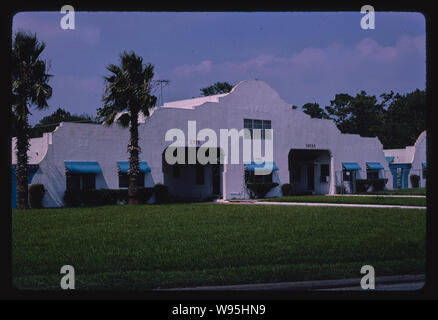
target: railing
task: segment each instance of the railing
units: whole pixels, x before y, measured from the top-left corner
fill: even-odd
[[[361,192],[372,191],[378,191],[376,189],[378,184],[384,183],[383,188],[392,188],[393,180],[392,174],[390,170],[382,170],[378,171],[378,176],[368,176],[366,170],[362,170],[345,172],[341,170],[335,172],[335,193],[340,194],[349,194]],[[365,190],[360,190],[360,184],[365,185]],[[382,179],[386,179],[386,183],[383,182]],[[360,183],[357,181],[360,180]]]

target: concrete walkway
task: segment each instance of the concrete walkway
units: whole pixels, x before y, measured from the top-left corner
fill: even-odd
[[[327,195],[325,196],[332,197],[341,196],[360,197],[380,197],[399,198],[426,198],[426,196],[424,195],[380,195],[362,194],[336,194],[334,195]]]
[[[367,208],[388,208],[411,209],[427,209],[423,206],[412,206],[390,205],[363,204],[351,204],[329,203],[322,203],[300,202],[264,202],[253,200],[246,200],[244,201],[233,201],[225,202],[227,201],[219,202],[215,202],[218,203],[236,204],[255,205],[271,205],[294,206],[304,206],[327,207],[346,207]]]
[[[194,291],[198,290],[203,291],[263,291],[270,290],[293,291],[324,290],[331,290],[335,291],[340,290],[363,290],[360,286],[361,278],[355,278],[351,279],[329,280],[295,282],[266,283],[216,286],[208,286],[192,287],[165,289],[161,289],[159,290],[172,291]],[[419,290],[425,285],[425,274],[418,274],[416,275],[383,276],[375,278],[375,290]]]

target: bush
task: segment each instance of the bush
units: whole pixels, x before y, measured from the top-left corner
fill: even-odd
[[[283,197],[284,196],[288,196],[292,195],[292,184],[288,183],[284,183],[286,184],[283,184],[281,188],[282,192]]]
[[[269,191],[273,188],[279,185],[277,184],[279,183],[247,183],[246,185],[249,195],[251,199],[260,198],[264,198]]]
[[[388,179],[381,178],[379,179],[374,179],[372,182],[373,191],[383,191],[388,181]]]
[[[44,197],[45,191],[46,191],[43,184],[31,184],[29,188],[29,203],[31,208],[42,208],[42,201]]]
[[[160,204],[162,203],[166,203],[170,201],[170,195],[167,186],[162,184],[156,184],[153,189],[154,189],[155,199],[156,203]]]
[[[357,179],[356,182],[356,192],[359,193],[367,193],[371,186],[372,187],[372,191],[383,191],[388,179],[380,178],[376,179]]]
[[[411,175],[410,177],[412,188],[419,188],[420,176],[418,175]]]
[[[371,181],[366,179],[356,179],[356,192],[359,193],[363,193],[367,192],[369,188],[371,185]]]
[[[344,185],[340,186],[342,185],[338,185],[337,187],[336,185],[336,194],[346,194],[346,187]]]
[[[100,189],[98,190],[66,190],[64,196],[64,201],[67,207],[88,206],[115,205],[115,204],[126,203],[128,202],[128,189]],[[144,204],[149,200],[153,193],[153,188],[140,188],[138,190],[137,197],[140,203]]]

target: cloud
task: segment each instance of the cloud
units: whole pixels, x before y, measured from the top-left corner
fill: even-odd
[[[264,55],[256,56],[244,61],[234,62],[215,63],[209,60],[202,61],[198,64],[180,66],[172,70],[167,76],[174,84],[168,88],[168,98],[185,98],[191,95],[198,95],[200,88],[211,84],[217,81],[227,81],[235,83],[241,80],[255,78],[268,82],[287,101],[293,104],[299,104],[311,101],[327,101],[333,98],[335,93],[345,92],[352,93],[364,90],[370,93],[377,94],[390,90],[401,92],[425,87],[425,36],[403,36],[393,45],[382,45],[371,38],[366,38],[353,45],[348,46],[336,42],[325,48],[309,47],[289,56],[283,57],[271,55]]]

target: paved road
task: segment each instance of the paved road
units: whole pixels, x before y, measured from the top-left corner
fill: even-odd
[[[221,202],[217,201],[216,203],[238,204],[253,205],[272,205],[295,206],[300,206],[333,207],[348,207],[371,208],[388,208],[411,209],[426,209],[426,206],[412,206],[390,205],[363,204],[351,204],[329,203],[322,203],[300,202],[272,202],[250,201],[232,201],[228,202],[222,201]]]
[[[360,286],[361,278],[355,278],[353,279],[329,280],[324,280],[297,282],[262,283],[258,284],[249,284],[218,286],[209,286],[182,288],[164,289],[162,290],[171,291],[178,290],[179,291],[271,291],[275,290],[282,291],[320,291],[324,290],[337,291],[352,291],[363,290]],[[417,275],[381,276],[375,279],[376,288],[373,290],[382,291],[395,291],[418,290],[424,286],[425,280],[425,274],[419,274]]]

